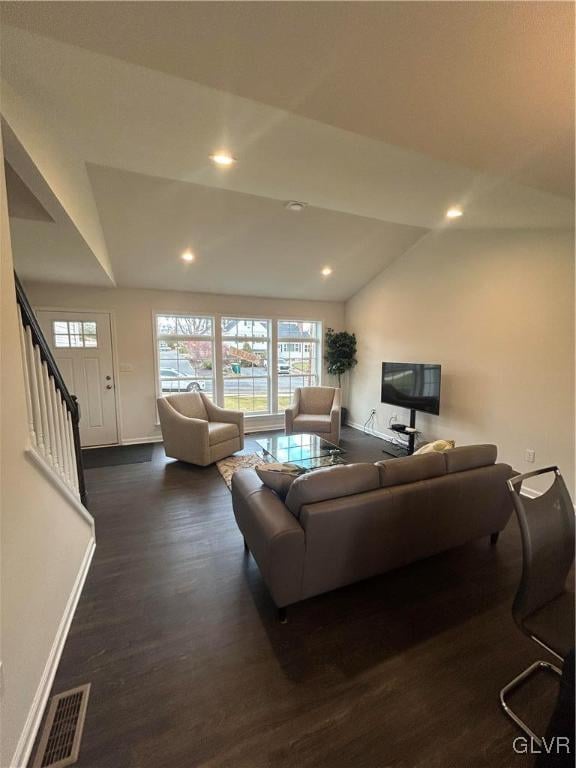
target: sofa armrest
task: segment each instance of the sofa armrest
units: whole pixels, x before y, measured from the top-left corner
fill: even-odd
[[[215,421],[220,422],[237,424],[242,435],[244,432],[244,413],[241,411],[227,409],[220,407],[215,404],[204,395],[203,398],[210,421]]]
[[[299,523],[274,492],[262,484],[255,472],[249,469],[237,471],[232,478],[232,496],[234,513],[239,528],[258,566],[275,603],[279,607],[284,607],[301,599],[301,588],[303,575],[305,548],[305,534]]]
[[[330,436],[334,444],[339,445],[340,440],[341,418],[341,410],[340,389],[336,390],[336,391],[332,407],[330,413]]]
[[[298,409],[296,405],[293,405],[285,409],[285,431],[287,435],[293,434],[293,428],[294,420],[298,414]]]

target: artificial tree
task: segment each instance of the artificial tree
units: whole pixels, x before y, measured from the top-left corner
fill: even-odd
[[[325,335],[325,358],[328,373],[338,377],[338,386],[341,387],[342,375],[354,367],[357,363],[356,355],[357,347],[356,336],[345,331],[335,332],[332,328],[328,328]]]

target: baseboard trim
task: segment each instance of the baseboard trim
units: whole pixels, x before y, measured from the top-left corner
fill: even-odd
[[[251,426],[245,424],[245,435],[254,433],[263,432],[282,430],[284,426],[283,422],[280,424],[257,425]]]
[[[373,429],[365,430],[364,425],[354,422],[348,421],[345,425],[362,432],[367,435],[375,437],[389,442],[393,442],[395,434],[391,429],[390,432],[383,432]]]
[[[28,762],[42,718],[70,627],[90,567],[96,544],[93,536],[89,542],[64,611],[49,655],[23,730],[19,739],[10,765],[17,766],[26,766]]]
[[[522,495],[527,497],[528,498],[533,499],[537,498],[542,495],[542,492],[528,487],[527,486],[523,486],[521,491]]]
[[[161,435],[151,436],[136,438],[122,439],[121,445],[131,445],[149,443],[157,443],[162,442],[163,439]]]

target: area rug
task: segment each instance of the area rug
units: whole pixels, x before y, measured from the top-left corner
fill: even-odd
[[[231,456],[217,462],[216,465],[221,475],[229,490],[231,490],[232,475],[239,469],[244,468],[253,468],[265,463],[262,457],[256,454],[245,454],[247,455]]]
[[[82,460],[84,469],[89,469],[101,467],[150,462],[152,458],[154,447],[153,443],[86,449],[82,451]]]

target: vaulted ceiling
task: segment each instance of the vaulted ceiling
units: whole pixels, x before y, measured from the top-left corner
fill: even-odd
[[[16,3],[2,4],[3,117],[53,187],[103,268],[98,283],[112,275],[120,285],[344,300],[431,229],[446,225],[443,212],[451,205],[462,205],[465,216],[448,226],[492,228],[573,227],[574,131],[574,7],[572,3],[397,2],[375,3],[205,2],[185,3]],[[32,229],[53,227],[52,222],[19,222],[14,250],[26,252],[29,271]],[[228,171],[212,167],[208,155],[223,146],[239,159]],[[51,257],[51,279],[69,281],[69,254]],[[198,255],[194,266],[184,272],[177,256],[188,246]],[[283,203],[291,198],[309,203],[302,213],[287,212]],[[321,280],[318,270],[328,263],[335,271],[329,280]]]

